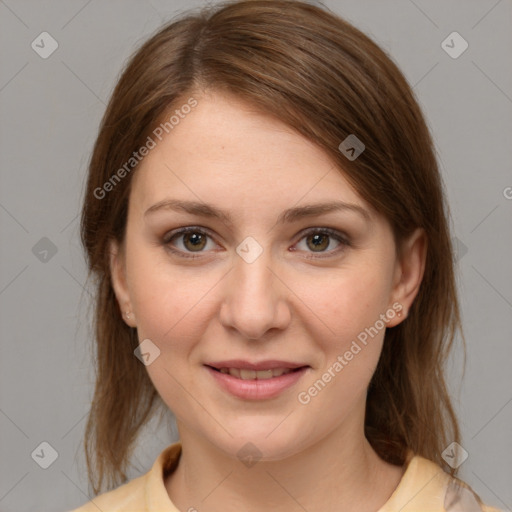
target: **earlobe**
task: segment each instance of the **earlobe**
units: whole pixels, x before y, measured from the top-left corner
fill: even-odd
[[[131,327],[135,327],[135,317],[132,311],[132,307],[129,293],[126,281],[126,274],[124,256],[116,240],[111,240],[109,244],[109,256],[111,280],[115,295],[124,321]]]
[[[424,275],[428,245],[428,241],[425,231],[421,228],[417,228],[410,236],[407,240],[403,241],[395,269],[392,298],[391,304],[397,303],[402,306],[399,318],[398,315],[387,325],[390,327],[397,325],[406,318],[413,302],[419,290]]]

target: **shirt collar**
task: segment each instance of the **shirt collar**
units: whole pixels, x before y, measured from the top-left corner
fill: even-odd
[[[424,512],[444,511],[444,502],[447,488],[452,478],[433,462],[418,455],[409,450],[407,454],[404,473],[398,485],[386,503],[377,512]],[[147,475],[145,495],[147,511],[152,512],[180,512],[170,499],[165,486],[165,479],[176,468],[180,458],[182,449],[181,442],[177,442],[167,447],[158,457]]]

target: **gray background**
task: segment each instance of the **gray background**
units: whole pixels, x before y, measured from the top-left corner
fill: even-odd
[[[105,105],[125,60],[139,44],[162,23],[187,8],[201,5],[201,1],[154,0],[124,1],[74,0],[49,2],[0,0],[0,125],[1,173],[0,203],[1,249],[0,287],[1,345],[0,374],[0,511],[66,511],[88,501],[82,438],[95,375],[91,363],[90,293],[85,282],[85,267],[78,236],[78,217],[89,155]],[[325,3],[371,36],[392,55],[415,90],[433,132],[448,193],[459,257],[459,283],[468,348],[467,373],[461,385],[461,346],[450,364],[450,382],[463,430],[463,446],[469,454],[460,474],[487,502],[506,510],[512,508],[512,320],[512,241],[511,236],[512,188],[512,73],[511,0],[413,0],[380,1],[334,0]],[[131,478],[147,471],[160,451],[177,438],[168,429],[173,423],[152,423],[140,439]],[[450,57],[440,44],[452,31],[458,31],[470,46],[457,60]],[[42,31],[49,32],[60,46],[51,56],[44,60],[30,46]],[[58,457],[48,469],[41,469],[30,454],[45,440],[58,452]]]

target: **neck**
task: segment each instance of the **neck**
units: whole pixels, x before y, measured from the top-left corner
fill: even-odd
[[[318,442],[283,459],[267,461],[260,460],[253,465],[245,465],[237,458],[225,453],[206,439],[179,425],[182,451],[178,467],[166,480],[166,488],[171,500],[179,510],[199,510],[203,512],[228,512],[236,510],[259,512],[266,510],[281,512],[293,510],[351,512],[376,512],[383,506],[397,486],[403,474],[403,468],[391,465],[379,458],[364,436],[363,429],[340,428]],[[354,435],[355,430],[362,434]]]

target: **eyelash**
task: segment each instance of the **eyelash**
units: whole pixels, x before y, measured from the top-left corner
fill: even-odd
[[[308,259],[319,259],[331,257],[351,245],[347,238],[339,232],[330,228],[310,228],[303,232],[301,237],[297,243],[308,236],[314,234],[321,234],[330,236],[340,243],[340,247],[330,251],[316,253],[312,252],[312,256],[304,256]],[[171,252],[181,257],[192,259],[200,258],[203,251],[198,251],[197,255],[178,250],[172,247],[169,243],[174,239],[188,233],[195,233],[207,236],[213,240],[213,236],[208,231],[202,228],[190,226],[169,233],[164,236],[163,245]]]

